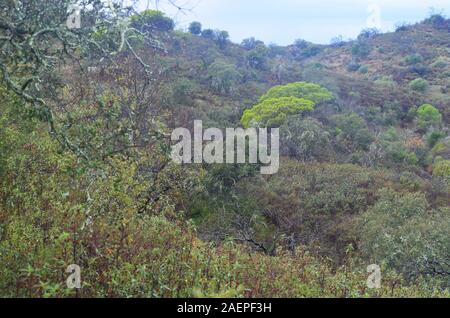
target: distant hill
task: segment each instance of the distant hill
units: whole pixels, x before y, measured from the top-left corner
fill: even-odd
[[[331,45],[317,45],[299,40],[295,44],[285,47],[273,45],[266,46],[261,42],[253,39],[247,40],[241,45],[228,42],[220,44],[212,38],[176,31],[171,34],[162,34],[161,39],[168,52],[164,58],[165,62],[177,71],[171,74],[171,89],[178,89],[178,99],[167,101],[192,112],[192,116],[202,116],[216,122],[225,120],[237,124],[240,115],[245,107],[249,107],[269,88],[274,85],[303,80],[322,84],[338,96],[337,103],[341,109],[363,113],[370,107],[386,108],[388,104],[397,104],[401,108],[399,120],[405,118],[410,108],[419,106],[424,103],[432,103],[444,114],[444,121],[448,123],[450,119],[450,49],[449,20],[434,21],[438,18],[432,17],[420,23],[398,27],[395,32],[380,34],[372,30],[363,30],[357,40],[346,42],[336,40]]]

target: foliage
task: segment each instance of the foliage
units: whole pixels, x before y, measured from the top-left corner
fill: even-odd
[[[358,68],[358,72],[362,74],[364,74],[368,73],[369,69],[367,65],[362,65]]]
[[[9,297],[450,297],[448,290],[449,167],[450,153],[448,97],[448,20],[439,18],[403,28],[403,33],[378,34],[372,30],[362,32],[355,42],[342,43],[340,38],[331,45],[317,45],[302,40],[285,47],[248,38],[239,45],[231,42],[226,31],[206,29],[194,22],[187,31],[173,31],[173,21],[158,10],[137,13],[130,7],[105,7],[97,0],[86,0],[81,29],[68,29],[65,24],[69,1],[17,1],[0,3],[0,170],[0,296]],[[170,161],[170,131],[176,127],[189,127],[200,118],[208,127],[259,126],[280,127],[282,159],[278,175],[259,176],[259,164],[175,165]],[[366,266],[375,262],[382,267],[383,281],[381,290],[368,290]],[[80,264],[83,288],[77,291],[66,289],[67,265]],[[427,96],[411,91],[409,81],[419,76],[427,79]],[[435,106],[423,105],[425,97]]]
[[[395,27],[395,32],[403,32],[407,31],[410,26],[409,24],[405,22],[402,22],[398,24]]]
[[[374,28],[365,28],[367,29],[363,29],[358,36],[358,40],[361,41],[361,40],[370,39],[375,37],[380,34],[380,31],[378,29]]]
[[[306,111],[310,111],[314,110],[315,103],[306,99],[294,97],[281,97],[277,98],[269,98],[264,100],[256,105],[251,109],[245,111],[242,117],[241,121],[244,127],[249,127],[255,124],[258,125],[263,125],[269,127],[278,126],[284,123],[290,115],[296,115]]]
[[[360,149],[367,149],[370,143],[375,139],[369,130],[366,123],[363,118],[362,118],[355,113],[351,113],[349,114],[337,115],[334,119],[336,125],[337,131],[337,136],[339,141],[343,143],[346,147],[350,147],[351,150]]]
[[[136,53],[131,43],[137,39],[145,39],[146,45],[154,49],[162,49],[151,32],[144,35],[138,30],[140,18],[158,16],[162,14],[150,10],[146,16],[135,15],[130,18],[131,12],[129,7],[112,8],[108,5],[95,0],[84,1],[83,22],[79,28],[68,28],[67,21],[74,1],[66,0],[58,0],[39,3],[35,1],[5,1],[0,4],[0,41],[2,48],[0,52],[0,71],[2,75],[2,82],[8,89],[26,102],[21,105],[37,118],[46,122],[53,136],[61,145],[82,157],[87,158],[76,141],[70,139],[66,133],[58,129],[58,123],[54,115],[58,110],[55,104],[59,105],[58,96],[63,86],[61,67],[64,63],[68,68],[82,72],[79,68],[85,66],[79,60],[87,61],[92,60],[97,64],[99,60],[110,59],[114,56],[128,50],[149,75],[148,67]]]
[[[431,16],[424,21],[424,23],[432,25],[434,28],[439,29],[448,30],[448,29],[450,25],[450,21],[444,17],[442,13],[438,12],[432,12]]]
[[[425,104],[418,108],[417,113],[418,120],[419,126],[423,128],[427,128],[438,125],[442,122],[442,115],[439,110],[432,105],[430,104]]]
[[[218,61],[208,66],[208,74],[210,81],[211,88],[216,92],[220,94],[227,94],[233,91],[241,79],[242,75],[240,73],[234,65],[228,64],[222,61]]]
[[[135,162],[122,156],[115,157],[94,169],[85,169],[77,163],[76,156],[58,152],[59,146],[47,136],[44,130],[28,127],[29,123],[24,121],[18,126],[13,124],[16,113],[5,110],[3,103],[2,122],[2,139],[16,146],[9,150],[9,160],[4,168],[0,191],[1,205],[0,273],[1,295],[5,297],[74,297],[76,292],[65,287],[66,267],[74,262],[82,267],[82,289],[76,294],[80,297],[192,297],[200,294],[210,297],[214,295],[256,297],[351,297],[388,296],[407,297],[420,296],[437,296],[442,294],[417,287],[390,288],[399,284],[399,278],[387,271],[384,279],[385,287],[378,291],[366,289],[366,274],[364,270],[345,265],[335,272],[327,261],[315,257],[298,247],[293,254],[280,248],[275,257],[252,252],[240,245],[230,242],[216,246],[198,240],[191,224],[181,219],[174,212],[176,194],[165,195],[143,212],[139,212],[146,199],[142,194],[149,188],[165,188],[164,178],[150,186],[151,180],[143,176],[139,167],[145,157]],[[164,177],[172,176],[173,170]],[[267,275],[276,271],[276,276]],[[15,183],[9,182],[14,177]]]
[[[205,29],[201,32],[201,36],[206,39],[213,40],[215,39],[215,34],[214,30],[210,29]]]
[[[163,12],[155,10],[146,10],[136,15],[131,18],[131,25],[140,31],[145,33],[155,31],[160,31],[165,32],[173,30],[175,25],[173,20],[165,15]]]
[[[446,58],[442,57],[438,57],[430,66],[433,68],[441,69],[445,69],[448,66],[449,62]]]
[[[409,279],[413,280],[422,275],[439,280],[448,287],[449,264],[448,259],[450,242],[447,233],[450,222],[450,211],[446,209],[432,211],[428,209],[429,204],[423,194],[415,193],[400,194],[387,189],[383,189],[379,202],[363,217],[362,238],[362,250],[373,262],[385,264],[405,274]]]
[[[313,111],[316,104],[325,102],[330,100],[334,97],[328,90],[316,84],[304,82],[298,82],[285,85],[276,86],[272,88],[260,98],[259,103],[252,108],[245,111],[241,119],[241,122],[245,128],[254,125],[280,126],[286,121],[289,116],[300,114],[306,111]]]
[[[346,43],[342,35],[339,35],[339,36],[332,38],[330,42],[331,46],[336,48],[343,47]]]
[[[294,46],[299,49],[306,49],[308,46],[308,42],[306,40],[300,39],[298,39],[294,41]]]
[[[385,166],[385,167],[402,165],[406,166],[410,165],[414,166],[419,164],[419,162],[423,161],[426,153],[426,148],[424,142],[419,138],[404,139],[408,138],[399,133],[396,128],[392,127],[377,137],[369,147],[369,150],[364,157],[364,163],[370,166]]]
[[[284,149],[285,154],[306,161],[314,159],[324,161],[327,157],[327,149],[330,144],[330,135],[326,130],[322,123],[313,118],[307,118],[302,120],[297,117],[292,117],[287,120],[287,122],[281,126],[281,144]]]
[[[198,88],[195,82],[186,78],[181,78],[171,85],[171,96],[173,100],[171,101],[174,106],[186,105],[187,104],[192,104],[192,96],[196,93]]]
[[[423,62],[423,58],[422,55],[418,54],[414,54],[412,55],[408,55],[405,59],[405,63],[409,65],[417,64]]]
[[[436,163],[433,170],[433,175],[439,177],[450,179],[450,160],[441,160]]]
[[[429,84],[426,80],[421,78],[418,78],[410,82],[410,88],[415,91],[423,93],[428,89]]]
[[[219,47],[223,49],[229,41],[229,34],[227,31],[221,30],[203,29],[205,30],[201,31],[201,36],[206,39],[213,41],[219,45]]]
[[[229,33],[226,31],[217,31],[216,34],[216,41],[221,48],[224,48],[227,43],[229,39]]]
[[[241,44],[241,46],[247,50],[252,50],[256,48],[256,47],[260,45],[264,45],[264,42],[257,40],[253,37],[245,39],[244,39]]]
[[[428,155],[427,160],[429,164],[433,164],[442,159],[449,159],[450,161],[450,149],[449,138],[446,138],[436,143],[432,149],[430,150]]]
[[[39,123],[31,127],[21,114],[3,104],[1,122],[4,128],[0,132],[2,140],[6,140],[8,144],[2,144],[2,150],[9,151],[3,166],[0,188],[0,217],[2,221],[0,245],[2,269],[0,273],[2,296],[39,297],[73,296],[72,291],[67,290],[61,277],[69,264],[78,264],[85,268],[95,268],[92,272],[86,270],[82,273],[86,282],[85,296],[107,296],[101,287],[102,281],[116,279],[111,275],[121,266],[126,270],[129,245],[138,240],[136,235],[147,226],[152,214],[174,217],[176,203],[173,199],[182,193],[181,189],[187,186],[191,187],[193,179],[178,182],[180,169],[172,164],[159,167],[157,153],[148,154],[138,151],[127,156],[119,155],[87,165],[79,161],[74,155],[61,151],[59,144],[54,142]],[[100,271],[106,275],[99,277]]]
[[[347,70],[351,72],[355,72],[359,70],[361,66],[361,64],[353,61],[347,65]]]
[[[365,41],[360,41],[358,42],[353,44],[351,48],[352,55],[357,58],[367,58],[371,52],[373,50],[372,49],[369,44]]]
[[[189,28],[188,29],[191,34],[196,35],[200,35],[202,32],[202,24],[199,22],[192,22],[189,26]]]
[[[440,140],[446,136],[445,133],[437,131],[432,131],[427,137],[428,146],[431,148],[433,148]]]
[[[255,200],[255,205],[249,208],[253,215],[257,212],[264,217],[265,221],[262,229],[255,228],[254,240],[260,240],[266,242],[267,246],[271,246],[270,240],[260,238],[265,231],[271,231],[269,236],[272,241],[285,240],[288,246],[294,246],[303,245],[312,252],[329,257],[337,264],[343,263],[346,248],[357,241],[354,225],[354,217],[364,212],[367,207],[373,204],[375,199],[373,192],[380,188],[388,178],[387,175],[352,165],[302,163],[292,160],[284,160],[280,166],[280,172],[268,181],[259,181],[255,178],[240,183],[240,193]],[[289,187],[284,186],[288,183]]]
[[[252,68],[256,69],[261,70],[265,69],[267,62],[267,58],[268,50],[266,46],[262,43],[258,43],[256,47],[252,49],[247,53],[246,57],[248,65]]]
[[[321,48],[319,46],[315,45],[309,45],[303,50],[302,50],[300,55],[305,58],[307,58],[312,57],[317,55],[321,52]]]
[[[276,86],[272,88],[265,94],[260,98],[260,103],[267,99],[270,99],[284,97],[293,97],[306,99],[312,101],[316,104],[324,103],[333,99],[333,95],[325,88],[319,85],[314,83],[302,82],[297,82],[293,83],[288,83],[290,84]]]

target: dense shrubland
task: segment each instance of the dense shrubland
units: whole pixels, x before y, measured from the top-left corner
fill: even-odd
[[[337,38],[331,46],[320,46],[298,39],[291,47],[268,46],[252,37],[237,45],[228,40],[228,32],[203,28],[202,24],[193,22],[187,32],[176,30],[172,20],[159,11],[147,11],[138,15],[128,11],[130,36],[126,46],[116,52],[118,30],[105,27],[77,38],[82,45],[87,37],[110,49],[106,52],[83,45],[75,60],[59,51],[54,57],[61,62],[42,67],[33,57],[23,56],[13,50],[0,56],[2,80],[0,87],[0,296],[13,297],[370,297],[449,297],[450,253],[450,166],[449,105],[448,20],[436,14],[418,25],[400,27],[388,35],[365,29],[355,41],[345,42]],[[261,126],[280,127],[282,159],[280,173],[263,178],[255,165],[206,165],[178,166],[169,161],[171,128],[192,126],[193,119],[202,119],[207,127]],[[81,265],[83,286],[79,292],[65,288],[66,269],[69,264]],[[366,267],[378,263],[383,269],[382,289],[368,289]],[[12,25],[0,24],[0,36],[10,36]],[[30,58],[21,71],[14,68],[22,58]],[[8,4],[2,4],[1,22],[7,18]],[[108,52],[110,59],[100,58]]]

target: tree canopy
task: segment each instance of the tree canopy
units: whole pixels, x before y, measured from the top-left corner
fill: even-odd
[[[314,102],[302,98],[292,97],[282,97],[278,98],[272,98],[266,99],[249,110],[246,110],[243,115],[241,121],[244,127],[249,127],[254,125],[264,125],[270,127],[283,125],[282,124],[287,120],[288,116],[299,114],[305,111],[310,111],[314,110]]]
[[[417,111],[417,113],[419,124],[422,128],[429,128],[430,126],[434,126],[440,124],[442,121],[442,115],[438,109],[432,105],[430,104],[423,104]]]
[[[297,82],[284,85],[275,86],[260,98],[259,103],[244,112],[241,122],[245,128],[254,125],[281,126],[286,121],[289,116],[301,114],[306,111],[313,111],[316,104],[332,100],[333,96],[327,89],[317,84],[304,82]]]
[[[161,31],[165,32],[170,31],[174,29],[175,25],[174,21],[170,18],[166,16],[163,12],[156,10],[147,10],[135,15],[131,18],[132,26],[141,31],[142,32]]]
[[[312,101],[317,104],[329,101],[333,99],[333,94],[325,88],[315,83],[301,82],[288,83],[290,84],[276,86],[272,88],[265,94],[260,98],[260,102],[271,98],[290,97],[294,97],[306,99]]]
[[[196,35],[200,35],[202,32],[202,24],[199,22],[198,22],[195,21],[190,24],[188,29],[191,34]]]

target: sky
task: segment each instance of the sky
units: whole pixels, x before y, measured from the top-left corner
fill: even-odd
[[[177,22],[177,27],[184,29],[193,21],[200,21],[204,28],[218,29],[228,31],[233,42],[239,43],[245,38],[254,37],[269,44],[288,45],[300,38],[314,43],[327,44],[333,38],[340,35],[345,39],[355,38],[363,28],[376,27],[385,32],[394,30],[396,25],[403,22],[410,23],[418,22],[429,16],[431,7],[445,15],[450,15],[450,0],[178,0],[178,4],[186,9],[181,12],[166,3],[171,0],[159,0],[158,8],[165,12]],[[155,0],[139,0],[139,9],[145,9],[149,3],[150,8],[155,8]]]

